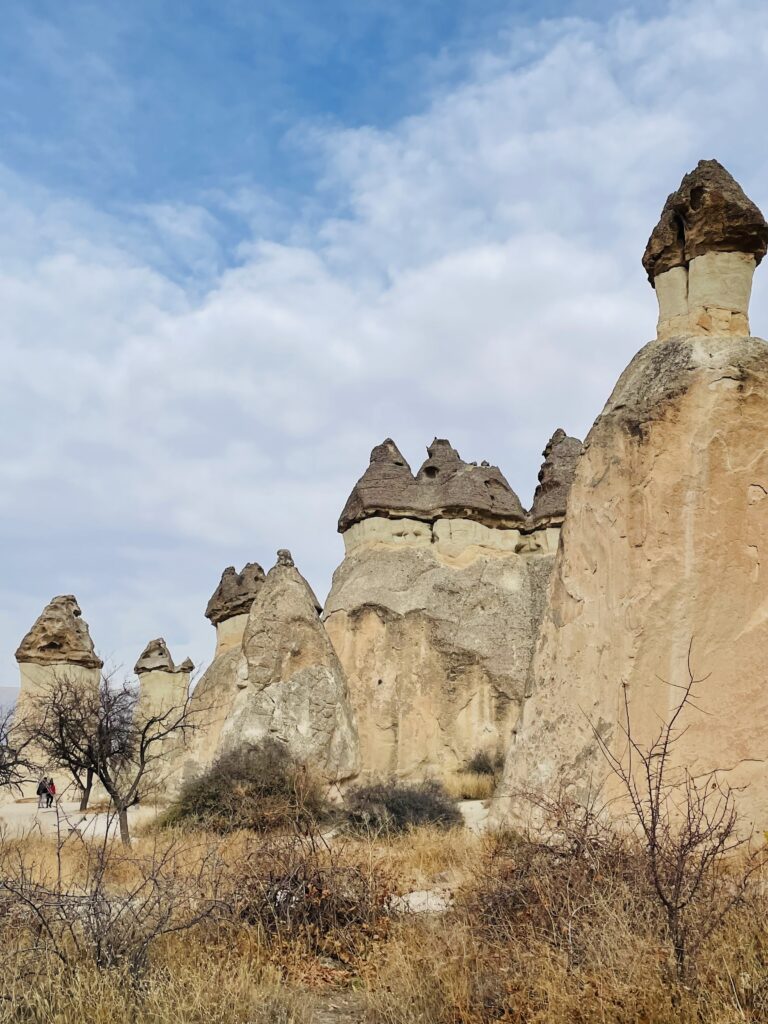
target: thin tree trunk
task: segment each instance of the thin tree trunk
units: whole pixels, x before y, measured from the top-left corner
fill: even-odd
[[[130,846],[131,844],[128,821],[127,807],[123,806],[118,806],[118,817],[121,842],[126,846]]]
[[[82,792],[79,810],[84,812],[88,806],[93,784],[93,770],[88,768],[86,779],[86,784]]]

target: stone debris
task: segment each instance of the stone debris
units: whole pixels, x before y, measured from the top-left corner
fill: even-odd
[[[53,598],[20,643],[15,655],[17,662],[44,665],[66,664],[99,669],[103,666],[102,660],[96,655],[88,626],[84,619],[76,598],[72,595],[62,595]]]

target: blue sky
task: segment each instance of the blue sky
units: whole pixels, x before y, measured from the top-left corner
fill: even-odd
[[[149,638],[164,634],[177,657],[210,658],[213,634],[202,612],[224,566],[256,559],[269,568],[278,547],[289,547],[320,595],[343,551],[334,522],[373,445],[392,434],[415,466],[434,435],[450,437],[465,458],[498,462],[526,504],[531,500],[542,447],[557,425],[584,436],[624,365],[653,332],[656,305],[638,261],[665,197],[700,157],[717,157],[768,208],[768,160],[764,106],[768,52],[768,9],[762,0],[708,0],[622,4],[445,0],[221,2],[147,0],[53,3],[8,0],[0,44],[0,654],[0,685],[15,682],[14,648],[41,608],[56,593],[76,593],[101,654],[128,669]],[[764,334],[768,300],[758,272],[752,325]]]

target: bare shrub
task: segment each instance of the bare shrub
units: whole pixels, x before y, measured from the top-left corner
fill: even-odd
[[[692,669],[692,642],[687,657],[688,683],[678,687],[681,697],[648,746],[640,746],[633,733],[627,690],[624,686],[625,750],[615,755],[597,730],[593,729],[597,744],[630,804],[630,820],[643,846],[653,892],[664,913],[678,977],[683,978],[697,952],[743,898],[750,879],[761,862],[750,852],[751,836],[740,830],[735,795],[718,768],[697,776],[675,762],[675,746],[687,728],[681,724],[684,714],[691,709],[699,710],[695,702],[695,686],[709,677],[696,678]]]
[[[405,785],[391,781],[386,783],[377,783],[352,790],[346,800],[348,824],[352,830],[395,833],[424,825],[431,825],[446,829],[461,825],[463,820],[454,800],[438,782],[430,781],[409,785]]]
[[[273,740],[268,740],[258,745],[247,745],[221,755],[208,770],[184,784],[178,797],[161,819],[161,825],[197,824],[221,833],[243,828],[259,832],[292,827],[305,829],[328,813],[319,782],[301,765],[291,758],[284,746]]]
[[[245,856],[230,900],[235,914],[240,920],[257,925],[268,940],[282,944],[297,943],[305,953],[331,955],[345,962],[357,956],[374,940],[382,938],[388,929],[392,887],[387,877],[368,860],[362,863],[349,860],[347,847],[340,843],[331,844],[315,831],[310,834],[278,837],[250,847]]]
[[[219,898],[221,863],[215,848],[208,849],[190,871],[188,851],[178,844],[159,845],[156,841],[146,855],[128,857],[107,838],[98,843],[88,842],[78,835],[59,835],[56,851],[56,870],[53,877],[46,877],[25,854],[24,845],[16,843],[3,850],[0,881],[0,900],[6,925],[10,923],[18,944],[15,949],[27,972],[34,976],[54,959],[64,968],[88,962],[100,970],[119,968],[127,970],[135,978],[145,970],[150,948],[162,937],[191,929],[221,912],[224,906]],[[63,854],[66,844],[78,844],[79,869],[74,879],[63,871]],[[115,885],[115,875],[128,880]]]

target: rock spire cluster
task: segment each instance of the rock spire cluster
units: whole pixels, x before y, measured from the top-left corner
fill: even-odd
[[[356,523],[374,516],[389,518],[412,518],[430,522],[440,518],[465,518],[491,525],[520,526],[525,520],[525,513],[517,496],[499,469],[485,462],[480,465],[464,462],[448,440],[435,438],[428,448],[428,457],[415,475],[393,441],[389,438],[373,449],[368,468],[353,489],[339,519],[339,531],[344,532]]]
[[[756,829],[768,821],[768,785],[764,780],[762,738],[768,718],[768,691],[761,681],[768,642],[768,579],[762,547],[768,534],[768,344],[749,335],[748,312],[752,275],[768,250],[768,225],[757,206],[719,162],[705,159],[669,195],[642,260],[660,306],[657,337],[638,352],[623,373],[584,442],[557,429],[547,443],[531,507],[527,511],[497,465],[464,461],[448,440],[435,438],[415,473],[390,437],[374,448],[338,519],[346,550],[323,609],[285,547],[267,574],[257,562],[226,568],[205,612],[218,634],[214,659],[190,698],[203,726],[171,763],[179,779],[203,770],[223,751],[273,739],[338,793],[351,780],[449,778],[478,753],[506,757],[504,777],[494,803],[497,815],[514,811],[513,794],[537,789],[578,795],[596,791],[606,771],[595,735],[618,761],[625,757],[627,713],[635,743],[648,745],[686,683],[692,639],[697,685],[695,707],[675,743],[677,756],[693,775],[720,770]],[[46,686],[62,666],[97,686],[101,664],[74,596],[54,597],[17,649],[23,695]],[[139,710],[156,712],[187,698],[191,661],[176,666],[163,638],[150,641],[135,666],[141,680]]]

